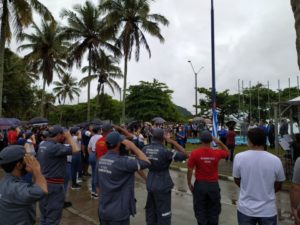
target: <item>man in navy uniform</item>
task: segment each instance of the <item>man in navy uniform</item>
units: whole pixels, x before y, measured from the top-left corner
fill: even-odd
[[[11,225],[22,224],[31,225],[35,224],[36,214],[35,207],[35,203],[41,199],[48,192],[46,180],[42,174],[40,166],[37,160],[33,156],[25,155],[25,149],[23,146],[11,145],[3,149],[0,154],[0,165],[6,173],[4,177],[0,182],[0,225]],[[22,176],[28,172],[32,173],[34,183],[30,184],[22,180]]]
[[[76,154],[79,150],[76,145],[71,136],[70,132],[57,125],[49,128],[49,134],[48,139],[40,144],[38,151],[37,157],[41,165],[43,175],[44,175],[47,181],[48,187],[48,195],[40,200],[40,205],[41,217],[40,221],[40,225],[58,225],[61,219],[65,196],[64,181],[66,174],[67,159],[67,155]],[[64,142],[70,146],[63,145]]]
[[[163,129],[159,128],[152,129],[152,140],[150,145],[144,147],[143,151],[151,162],[151,166],[149,167],[149,171],[146,183],[148,193],[146,207],[146,219],[147,225],[171,225],[171,191],[174,185],[171,178],[169,171],[169,167],[172,161],[173,160],[178,161],[182,161],[187,160],[188,156],[183,147],[179,145],[176,141],[170,139],[170,134],[165,134]],[[164,141],[174,146],[176,148],[173,150],[169,150],[164,146]]]
[[[108,150],[107,154],[100,158],[97,164],[97,186],[99,195],[99,219],[101,225],[130,225],[130,215],[134,215],[136,212],[136,208],[134,194],[134,184],[135,178],[134,174],[135,172],[149,167],[150,162],[143,152],[135,146],[135,144],[128,140],[124,140],[124,137],[117,132],[114,131],[106,136],[106,143]],[[120,156],[120,149],[121,143],[125,145],[127,149],[130,149],[137,157]]]

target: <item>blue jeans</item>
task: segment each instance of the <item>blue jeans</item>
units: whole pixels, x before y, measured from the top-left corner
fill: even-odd
[[[91,166],[92,172],[91,187],[92,185],[92,192],[96,193],[96,178],[95,180],[96,176],[96,157],[95,152],[91,152],[91,154],[89,156],[89,162]]]
[[[238,215],[238,224],[241,225],[273,225],[277,225],[277,215],[272,217],[250,217],[245,215],[238,211],[237,213]]]
[[[71,167],[71,163],[68,162],[67,164],[66,171],[66,175],[64,181],[64,186],[65,192],[66,192],[68,188],[68,184],[70,180],[71,176],[71,170],[72,172]]]
[[[79,152],[77,153],[72,155],[71,172],[72,181],[72,185],[74,185],[78,182],[76,181],[77,179],[77,173],[79,172],[81,160],[81,152]]]

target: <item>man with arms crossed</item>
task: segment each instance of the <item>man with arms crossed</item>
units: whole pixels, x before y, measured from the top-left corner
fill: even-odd
[[[266,136],[264,131],[259,128],[255,128],[248,131],[248,145],[250,150],[237,154],[234,161],[233,170],[233,175],[236,184],[240,187],[240,191],[238,203],[238,221],[239,225],[256,225],[257,223],[260,225],[277,225],[277,217],[276,198],[275,193],[281,189],[282,182],[285,180],[284,170],[280,159],[276,156],[264,150],[264,147],[266,143]]]

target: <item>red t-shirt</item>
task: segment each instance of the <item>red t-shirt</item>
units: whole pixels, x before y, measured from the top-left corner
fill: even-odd
[[[96,143],[96,156],[97,160],[98,160],[107,153],[108,150],[106,144],[106,136],[102,136]]]
[[[195,175],[197,181],[214,182],[218,181],[218,161],[222,159],[228,157],[229,153],[225,150],[216,150],[209,148],[199,148],[194,150],[193,150],[189,158],[188,162],[188,166],[191,170],[192,169],[196,168]]]
[[[235,137],[236,135],[234,131],[229,130],[226,136],[226,145],[235,145]]]
[[[16,130],[10,130],[8,133],[8,137],[7,135],[8,140],[8,144],[12,145],[17,143],[17,138],[18,134]]]

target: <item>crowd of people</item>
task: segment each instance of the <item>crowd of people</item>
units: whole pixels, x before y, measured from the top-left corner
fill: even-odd
[[[184,145],[177,137],[183,138],[187,131],[182,124],[166,126],[159,124],[152,125],[148,124],[144,127],[133,125],[125,128],[107,123],[100,125],[90,125],[84,128],[74,127],[67,129],[57,125],[47,127],[20,129],[14,127],[7,132],[7,145],[0,153],[0,164],[6,174],[0,181],[0,225],[35,224],[36,216],[35,204],[39,201],[40,219],[40,225],[53,225],[60,224],[63,208],[71,206],[71,202],[67,202],[69,189],[77,190],[81,188],[80,182],[87,177],[91,176],[91,198],[99,200],[98,209],[99,221],[101,225],[130,225],[130,217],[136,213],[134,184],[136,171],[146,184],[147,198],[145,210],[147,225],[171,225],[172,210],[171,205],[171,191],[174,185],[168,169],[172,161],[187,161],[187,184],[193,195],[193,204],[194,212],[198,225],[218,225],[221,211],[220,188],[218,181],[218,164],[221,159],[233,161],[233,176],[236,183],[241,189],[238,203],[237,216],[239,225],[258,224],[264,225],[277,223],[277,214],[275,198],[275,193],[280,190],[285,177],[282,164],[279,158],[265,151],[267,139],[267,132],[261,127],[250,127],[247,133],[249,150],[238,154],[233,159],[235,130],[231,126],[224,136],[220,135],[220,139],[214,138],[208,130],[204,128],[201,132],[192,134],[200,138],[202,144],[190,153],[185,150]],[[295,186],[292,200],[295,213],[300,201],[299,175],[295,174]],[[299,221],[298,214],[294,213],[295,222]],[[218,145],[219,149],[212,148],[212,143]]]

